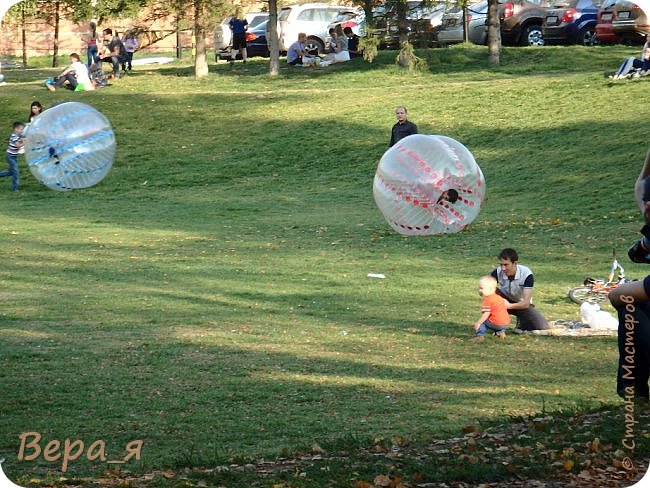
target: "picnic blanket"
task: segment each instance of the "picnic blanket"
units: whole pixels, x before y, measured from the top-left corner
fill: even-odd
[[[590,328],[589,325],[577,320],[570,320],[558,319],[549,322],[550,329],[544,330],[522,331],[523,334],[559,336],[572,336],[576,337],[587,336],[617,336],[617,330],[599,329]]]

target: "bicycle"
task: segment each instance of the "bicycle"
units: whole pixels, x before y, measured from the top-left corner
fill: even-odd
[[[616,257],[615,250],[613,250],[613,258],[607,280],[589,277],[585,278],[582,286],[572,288],[568,291],[568,295],[571,301],[580,305],[585,302],[599,304],[608,301],[608,296],[609,292],[621,284],[626,283],[630,281],[625,274],[624,269]]]

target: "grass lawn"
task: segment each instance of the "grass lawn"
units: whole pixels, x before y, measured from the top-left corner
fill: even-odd
[[[577,475],[596,466],[574,453],[599,437],[606,468],[626,456],[641,467],[649,456],[647,416],[634,425],[635,451],[624,448],[623,402],[615,395],[616,337],[508,336],[507,340],[471,344],[471,326],[479,316],[478,277],[492,270],[502,247],[515,247],[535,273],[535,304],[550,319],[578,319],[578,309],[565,295],[587,275],[605,276],[613,247],[621,257],[637,237],[641,222],[631,191],[648,147],[645,101],[650,84],[645,80],[611,83],[605,78],[638,49],[619,46],[504,48],[501,67],[487,67],[485,47],[460,46],[420,52],[429,68],[409,74],[394,67],[395,52],[382,52],[372,65],[359,60],[325,69],[282,68],[279,78],[268,78],[266,61],[212,65],[209,77],[196,81],[188,58],[169,65],[136,67],[130,75],[95,93],[48,92],[41,82],[55,71],[41,67],[3,71],[9,84],[0,87],[0,117],[6,142],[12,120],[25,120],[33,99],[45,105],[72,100],[92,104],[111,121],[117,138],[117,155],[109,176],[91,189],[60,193],[40,185],[21,162],[21,192],[12,195],[8,179],[0,180],[0,236],[4,256],[0,276],[0,455],[5,473],[25,486],[113,476],[123,483],[157,486],[374,486],[377,475],[389,474],[409,486],[438,482],[496,482],[526,470],[538,477]],[[406,239],[392,231],[373,202],[372,181],[378,160],[387,148],[395,106],[405,104],[421,133],[444,134],[465,143],[485,173],[488,196],[476,221],[460,234]],[[534,450],[507,464],[492,453],[473,460],[428,449],[441,439],[472,438],[498,428],[518,433],[503,446]],[[62,457],[18,459],[22,433],[39,432],[43,451],[49,441],[82,440],[87,450],[62,473]],[[262,473],[259,460],[302,459],[305,452],[316,465]],[[134,440],[143,440],[140,459],[116,465]],[[627,274],[638,279],[649,271],[624,259]],[[606,483],[619,483],[619,471],[605,474]],[[368,279],[367,273],[384,273],[387,279]],[[115,468],[138,478],[126,482]],[[103,442],[106,460],[95,458]]]

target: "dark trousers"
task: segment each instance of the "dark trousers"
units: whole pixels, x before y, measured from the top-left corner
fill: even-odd
[[[623,304],[617,308],[619,320],[618,337],[619,360],[617,378],[617,392],[622,397],[642,398],[648,400],[649,396],[650,360],[650,302],[642,302],[638,303]]]
[[[128,52],[127,50],[122,66],[123,71],[125,71],[128,66],[128,70],[132,70],[132,68],[133,52]]]
[[[534,330],[545,330],[549,329],[548,323],[544,316],[531,304],[528,308],[517,310],[508,309],[508,313],[517,317],[517,323],[516,328],[527,331]],[[509,301],[511,303],[516,303],[517,301],[500,290],[497,290],[497,294]]]
[[[59,87],[64,86],[69,89],[74,90],[78,84],[75,75],[71,73],[67,73],[66,75],[54,78],[54,86]],[[69,83],[66,85],[66,81]]]
[[[119,77],[119,70],[120,64],[124,62],[124,58],[121,56],[111,56],[109,57],[101,58],[101,61],[111,63],[113,73],[116,78]]]

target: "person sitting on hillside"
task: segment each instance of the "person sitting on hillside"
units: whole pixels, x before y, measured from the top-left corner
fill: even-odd
[[[650,75],[650,34],[646,34],[646,41],[642,49],[641,59],[633,57],[626,58],[615,75],[609,77],[610,79],[617,80],[635,77]]]
[[[120,79],[119,70],[120,64],[123,64],[126,58],[126,51],[123,43],[118,36],[114,36],[112,29],[107,28],[103,30],[103,39],[104,44],[99,54],[100,61],[111,63],[112,67],[112,76],[116,79]]]
[[[334,63],[339,62],[345,62],[350,60],[350,55],[348,51],[348,39],[345,35],[342,28],[340,24],[338,24],[335,29],[334,36],[335,44],[334,51],[329,54],[326,58],[326,60]]]
[[[350,57],[357,57],[362,56],[362,52],[359,48],[359,41],[360,37],[353,32],[351,27],[348,26],[343,29],[344,34],[348,40],[348,50]]]
[[[73,52],[70,56],[71,64],[62,71],[59,75],[52,79],[46,81],[46,87],[51,91],[55,91],[57,87],[64,87],[71,90],[93,90],[94,88],[89,77],[88,70],[85,64],[81,63],[79,55]]]
[[[307,35],[304,33],[298,33],[298,40],[291,45],[287,51],[287,63],[294,66],[301,66],[307,62],[312,58],[307,52],[305,48],[305,43],[307,39]]]

